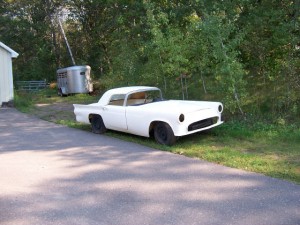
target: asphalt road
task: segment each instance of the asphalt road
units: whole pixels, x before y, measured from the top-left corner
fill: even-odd
[[[120,225],[166,225],[170,224],[179,225],[191,225],[195,224],[208,225],[224,225],[229,224],[252,225],[295,225],[300,224],[300,185],[234,169],[153,149],[107,137],[54,124],[18,112],[14,109],[6,109],[0,108],[0,224],[11,225],[60,224],[83,225],[87,224]]]

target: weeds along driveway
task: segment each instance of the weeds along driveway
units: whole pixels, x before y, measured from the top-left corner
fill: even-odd
[[[10,225],[53,224],[101,224],[105,225],[114,224],[122,225],[129,224],[151,224],[155,225],[164,224],[190,224],[241,224],[245,225],[252,224],[292,225],[300,224],[300,186],[284,181],[221,166],[153,149],[107,137],[50,123],[21,113],[13,109],[0,109],[0,224]]]

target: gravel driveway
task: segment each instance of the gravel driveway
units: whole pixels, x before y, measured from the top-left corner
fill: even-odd
[[[287,182],[252,173],[226,167],[165,152],[103,136],[50,123],[19,112],[14,109],[0,108],[0,224],[10,225],[57,224],[70,224],[137,225],[147,224],[160,225],[190,225],[195,224],[208,225],[212,224],[271,225],[295,225],[300,224],[300,186]]]

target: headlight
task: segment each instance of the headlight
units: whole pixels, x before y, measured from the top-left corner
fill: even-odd
[[[221,113],[223,110],[223,106],[221,105],[218,106],[218,111]]]
[[[185,118],[183,114],[180,114],[179,119],[180,122],[183,122]]]

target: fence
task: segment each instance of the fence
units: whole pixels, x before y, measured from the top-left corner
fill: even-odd
[[[46,88],[47,85],[46,80],[39,80],[37,81],[18,81],[16,82],[18,90],[31,91],[36,91]]]

